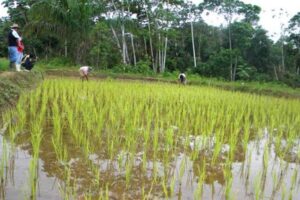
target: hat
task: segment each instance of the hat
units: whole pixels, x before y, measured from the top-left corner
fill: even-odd
[[[18,24],[14,23],[11,27],[12,28],[19,28]]]

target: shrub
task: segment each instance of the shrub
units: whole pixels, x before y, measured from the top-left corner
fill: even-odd
[[[117,65],[112,68],[113,72],[120,73],[136,73],[134,74],[140,73],[138,74],[152,75],[154,72],[151,70],[150,65],[150,61],[144,60],[137,62],[136,66],[121,64]]]

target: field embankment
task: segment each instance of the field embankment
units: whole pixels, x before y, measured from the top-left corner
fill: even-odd
[[[22,91],[33,88],[38,84],[39,84],[43,77],[44,76],[40,73],[35,73],[19,72],[21,73],[14,72],[10,72],[6,72],[0,73],[0,113],[6,108],[9,106],[15,105],[16,102],[18,98]]]

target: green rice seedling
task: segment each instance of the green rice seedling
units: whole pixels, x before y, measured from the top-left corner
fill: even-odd
[[[194,199],[202,199],[203,189],[203,185],[205,181],[206,174],[205,171],[206,170],[205,167],[205,159],[201,168],[198,168],[198,171],[199,175],[198,180],[197,187],[194,193]]]
[[[242,141],[243,143],[243,149],[246,153],[248,144],[250,137],[250,124],[247,120],[244,124],[243,129],[243,134],[244,132]]]
[[[222,133],[219,133],[216,138],[216,142],[214,148],[212,159],[212,164],[216,164],[214,163],[216,162],[219,155],[221,151],[223,143],[223,140]]]
[[[105,191],[105,200],[109,200],[109,189],[108,184],[106,184]]]
[[[300,128],[299,102],[293,100],[273,98],[225,91],[203,87],[197,87],[179,88],[171,84],[110,81],[92,81],[85,83],[75,80],[56,79],[54,80],[45,80],[42,85],[30,93],[21,96],[18,106],[7,114],[9,121],[15,115],[17,121],[21,120],[23,124],[9,122],[7,133],[11,132],[11,141],[18,142],[28,135],[32,146],[29,150],[34,158],[39,159],[39,152],[52,151],[49,155],[55,154],[57,160],[53,161],[63,164],[63,182],[65,193],[64,199],[77,199],[78,190],[83,190],[83,198],[92,198],[92,194],[100,195],[100,199],[109,198],[108,184],[116,182],[120,174],[124,176],[126,186],[120,193],[129,193],[136,188],[135,181],[140,181],[144,191],[136,199],[152,198],[161,193],[170,198],[174,197],[174,187],[177,182],[182,182],[185,175],[196,176],[197,164],[205,155],[210,161],[203,166],[219,165],[227,155],[224,172],[225,186],[220,185],[228,198],[232,198],[232,183],[236,174],[229,167],[236,162],[244,162],[243,173],[247,182],[252,179],[252,151],[248,145],[257,139],[257,146],[261,147],[261,139],[266,140],[263,156],[263,175],[267,174],[267,166],[273,158],[272,145],[274,144],[279,161],[284,159],[288,151],[282,149],[285,140],[291,149],[296,145]],[[198,187],[194,193],[195,197],[202,196],[206,192],[203,188],[206,178],[215,181],[221,177],[214,177],[201,168],[198,174],[198,181],[193,177],[187,179],[195,181],[190,184]],[[68,161],[72,158],[80,160],[74,164],[74,172],[70,173],[71,169]],[[177,155],[186,155],[183,159],[177,164]],[[82,172],[76,172],[76,164],[83,167]],[[198,138],[202,141],[192,144],[191,138]],[[239,152],[241,146],[247,157],[243,158],[243,152]],[[88,184],[82,184],[73,180],[81,180]],[[285,165],[281,164],[281,170],[285,171]],[[193,167],[187,174],[191,162]],[[174,162],[179,169],[174,173],[175,168]],[[259,193],[261,198],[263,192],[263,187]],[[187,190],[181,192],[190,192],[188,188],[181,187]],[[95,155],[100,160],[93,160]],[[265,185],[262,179],[260,186]],[[152,174],[148,171],[152,168]],[[281,182],[286,181],[283,177]],[[121,152],[125,152],[123,157]]]
[[[282,188],[281,199],[286,199],[286,195],[287,191],[285,184],[282,184]]]
[[[164,179],[166,178],[163,178],[161,184],[163,189],[164,195],[166,198],[169,198],[169,196],[170,198],[168,189],[167,184],[168,184],[166,180]]]
[[[174,173],[170,181],[170,196],[171,198],[174,194],[176,180],[176,176],[175,175],[177,174]]]
[[[298,169],[295,168],[293,172],[292,178],[291,181],[291,190],[295,190],[293,189],[296,188],[296,185],[298,177]]]
[[[261,199],[261,193],[262,195],[261,191],[262,193],[261,188],[261,179],[262,175],[260,172],[255,178],[254,183],[254,187],[255,199],[257,200]]]
[[[179,169],[179,180],[180,184],[182,184],[182,180],[184,173],[186,169],[186,159],[184,158],[182,158]]]
[[[16,110],[18,118],[18,130],[21,131],[23,130],[26,122],[26,111],[23,105],[25,105],[25,99],[22,95],[19,99],[20,102],[16,105]]]
[[[146,172],[147,168],[147,162],[148,164],[147,159],[147,153],[145,150],[142,157],[142,168],[143,172]]]
[[[128,159],[130,160],[127,160],[125,167],[125,176],[126,186],[128,189],[130,185],[130,181],[132,176],[132,158]]]
[[[36,124],[32,124],[31,127],[32,125],[31,139],[31,143],[33,151],[33,157],[39,158],[38,157],[39,153],[40,145],[42,138],[42,132],[41,127],[40,127]]]
[[[263,169],[264,169],[268,167],[269,159],[269,145],[267,141],[264,147],[263,160]]]
[[[72,178],[71,173],[72,173],[70,168],[69,167],[65,167],[64,170],[64,176],[65,174],[64,180],[65,184],[64,186],[63,193],[64,199],[71,199],[73,198],[69,198],[73,196],[72,185],[71,180],[71,176]]]
[[[166,139],[166,145],[167,151],[172,150],[173,148],[174,138],[174,134],[173,130],[169,128],[169,130],[168,128],[165,135]]]
[[[36,199],[37,192],[38,178],[38,159],[39,158],[35,157],[31,159],[29,167],[30,182],[30,186],[31,190],[30,199]]]
[[[2,139],[2,154],[0,164],[0,183],[1,187],[4,187],[5,185],[5,170],[8,164],[8,148],[7,143],[5,139]]]
[[[147,198],[146,199],[145,187],[146,186],[142,185],[141,189],[142,193],[141,191],[142,196],[141,194],[142,197],[142,200],[146,200]]]
[[[232,196],[232,190],[231,192],[232,187],[232,183],[233,179],[231,169],[231,163],[230,159],[227,159],[224,170],[223,171],[224,176],[226,184],[225,189],[225,195],[226,199],[230,199],[234,198]]]
[[[278,179],[277,175],[275,171],[272,171],[272,174],[273,186],[277,185]]]

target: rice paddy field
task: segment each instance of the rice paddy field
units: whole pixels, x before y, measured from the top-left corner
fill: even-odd
[[[53,78],[44,81],[40,86],[31,92],[22,94],[15,108],[3,113],[0,131],[0,199],[72,199],[76,200],[105,199],[244,199],[300,199],[300,101],[296,99],[275,98],[228,91],[206,87],[181,86],[173,84],[109,80],[82,82],[78,80]]]

